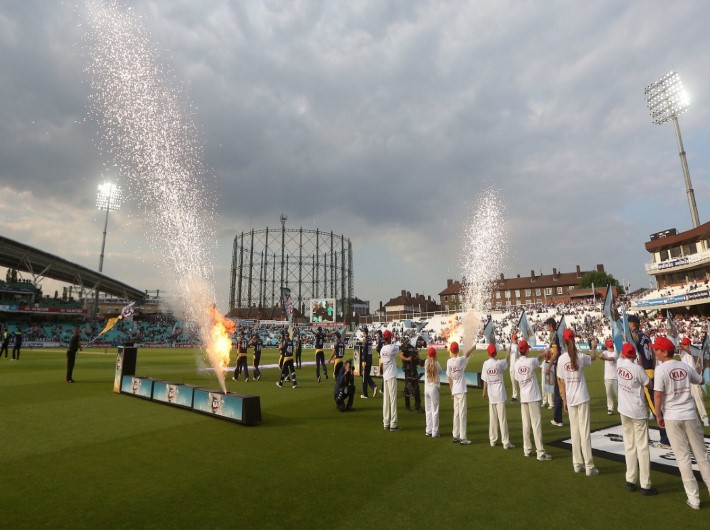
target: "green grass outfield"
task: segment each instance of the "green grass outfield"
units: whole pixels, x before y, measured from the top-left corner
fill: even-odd
[[[65,359],[63,351],[25,350],[21,362],[0,361],[0,528],[427,528],[669,528],[709,528],[710,506],[707,489],[701,486],[702,511],[687,508],[680,477],[651,471],[660,496],[647,498],[624,491],[624,464],[595,457],[601,475],[592,478],[572,472],[571,452],[547,446],[554,460],[543,462],[523,457],[519,405],[508,404],[508,418],[514,450],[489,447],[487,405],[478,389],[468,389],[468,433],[472,446],[453,445],[450,438],[452,407],[446,388],[442,386],[441,439],[424,437],[424,415],[406,412],[400,396],[399,409],[401,432],[383,432],[380,397],[355,401],[356,412],[336,412],[332,396],[332,379],[317,384],[312,365],[298,371],[298,390],[276,388],[277,370],[265,370],[261,382],[229,382],[228,389],[261,395],[262,424],[253,428],[112,392],[115,350],[79,353],[74,374],[77,384],[64,383]],[[199,354],[190,350],[139,349],[137,375],[217,388],[215,377],[197,372]],[[592,395],[592,430],[619,421],[606,414],[601,361],[586,372]],[[543,410],[543,439],[548,442],[569,436],[569,429],[550,426],[551,411]],[[467,369],[480,370],[485,354],[476,352]],[[265,351],[262,365],[276,360],[274,351]],[[313,351],[307,351],[302,358],[313,361]]]

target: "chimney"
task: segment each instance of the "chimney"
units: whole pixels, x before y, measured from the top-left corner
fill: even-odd
[[[401,290],[401,296],[404,297],[405,297],[407,293],[406,294],[406,290]]]
[[[520,278],[520,274],[517,274],[517,278],[519,279]]]
[[[453,284],[453,280],[451,279],[447,279],[447,287],[449,287]]]
[[[605,272],[604,269],[604,265],[602,264],[597,264],[596,268],[597,270],[597,272]]]
[[[503,273],[501,273],[500,276],[500,280],[504,280],[505,278]]]
[[[410,298],[411,300],[411,292],[407,291],[406,294],[407,298]]]
[[[379,303],[379,307],[381,310],[383,306],[383,302],[381,300]]]
[[[553,277],[557,275],[557,269],[555,268],[553,268]]]
[[[534,270],[531,270],[531,276],[530,274],[531,278],[535,279],[533,278],[535,278],[535,274]]]

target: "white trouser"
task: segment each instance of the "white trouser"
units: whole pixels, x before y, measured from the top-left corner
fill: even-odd
[[[514,364],[516,363],[512,363],[509,370],[510,374],[511,383],[512,391],[512,397],[513,399],[517,399],[518,395],[519,384],[517,380],[515,378],[515,369]]]
[[[492,446],[497,442],[498,436],[498,428],[500,427],[501,438],[504,446],[509,445],[509,435],[505,403],[489,403],[489,440]]]
[[[426,433],[432,435],[439,434],[439,413],[440,393],[440,389],[438,386],[434,385],[425,384],[425,392],[424,390],[425,403]]]
[[[542,441],[541,415],[540,408],[540,401],[533,401],[535,402],[521,403],[521,410],[523,434],[523,448],[526,455],[532,453],[532,448],[530,436],[530,431],[532,430],[538,457],[545,453],[544,447]]]
[[[589,401],[581,404],[568,407],[571,435],[573,461],[573,465],[576,470],[584,466],[588,471],[594,468],[594,463],[592,454],[590,428]]]
[[[644,489],[651,489],[650,468],[650,456],[648,442],[648,421],[646,418],[642,419],[634,419],[627,417],[622,414],[621,419],[623,430],[623,439],[625,451],[626,471],[626,482],[636,484],[638,478],[640,487]]]
[[[454,438],[462,440],[466,439],[467,431],[467,393],[462,393],[453,395],[453,429],[452,434]]]
[[[703,480],[710,491],[710,463],[707,455],[702,427],[696,417],[692,420],[665,420],[666,430],[681,474],[688,501],[697,506],[700,501],[698,484],[693,472],[690,454],[692,450]]]
[[[703,393],[700,385],[691,384],[691,395],[693,396],[701,421],[706,422],[708,421],[708,415],[705,406]]]
[[[384,427],[392,428],[397,426],[398,417],[397,414],[397,378],[393,378],[383,382],[383,387],[382,391],[383,397],[383,423]]]
[[[618,398],[618,379],[604,379],[605,388],[606,392],[607,404],[607,410],[614,410],[614,400]]]

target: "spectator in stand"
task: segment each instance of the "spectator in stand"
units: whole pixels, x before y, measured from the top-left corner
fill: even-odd
[[[604,382],[606,394],[608,415],[612,415],[614,408],[614,399],[618,399],[618,389],[617,360],[619,355],[616,351],[613,339],[606,339],[605,344],[606,350],[600,354],[600,358],[604,361]]]
[[[696,412],[689,386],[703,383],[703,377],[685,363],[673,359],[675,348],[670,340],[665,337],[658,337],[651,347],[654,351],[656,358],[660,361],[654,382],[654,399],[659,427],[666,428],[681,475],[689,506],[696,510],[700,509],[699,487],[692,468],[691,453],[695,460],[710,494],[710,463],[705,445],[703,431]]]

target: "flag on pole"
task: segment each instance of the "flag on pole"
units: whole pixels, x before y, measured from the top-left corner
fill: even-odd
[[[110,318],[108,319],[106,324],[104,328],[99,334],[98,336],[100,336],[110,331],[121,318],[120,315],[119,316]]]
[[[483,334],[488,344],[495,344],[495,325],[492,318],[489,317],[489,319],[485,327],[484,326]]]
[[[562,350],[566,351],[564,340],[564,332],[567,328],[565,317],[566,316],[562,315],[556,331],[559,341]]]
[[[292,326],[294,309],[291,294],[290,288],[283,287],[281,288],[282,306],[285,311],[288,321],[290,327]]]
[[[608,284],[603,309],[603,314],[608,320],[610,325],[612,336],[615,346],[617,352],[621,352],[624,340],[622,319],[616,306],[614,298],[611,284]]]
[[[625,306],[621,305],[621,319],[622,333],[623,341],[631,343],[635,346],[634,341],[633,343],[632,337]]]
[[[104,328],[91,342],[93,342],[97,338],[111,330],[120,320],[125,319],[130,319],[133,315],[135,311],[136,307],[135,308],[136,301],[130,303],[126,306],[122,308],[121,313],[117,317],[113,317],[108,319]]]
[[[669,310],[666,310],[666,333],[667,337],[674,345],[677,349],[678,343],[678,339],[679,333],[675,322]]]
[[[518,327],[523,338],[527,341],[530,346],[537,346],[536,336],[534,331],[530,323],[525,309],[524,308],[519,319]]]

